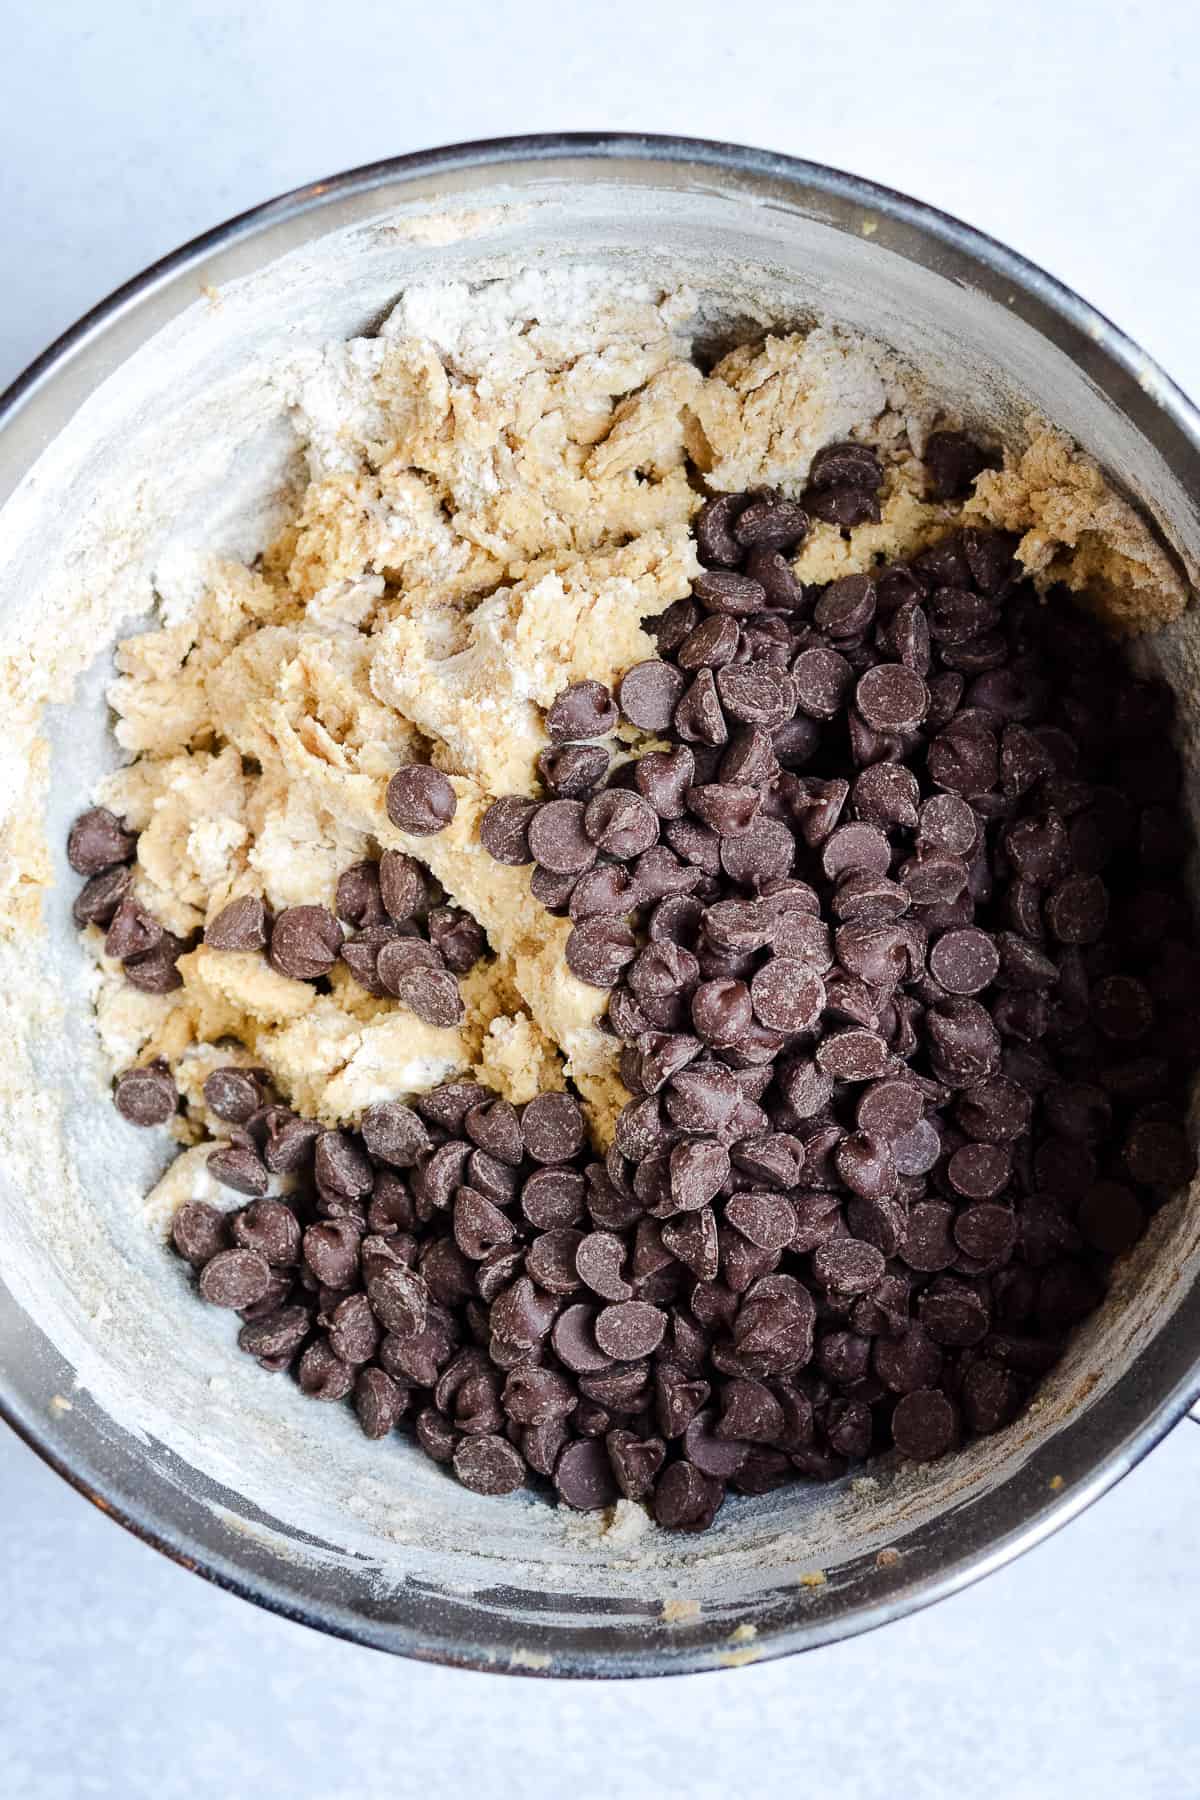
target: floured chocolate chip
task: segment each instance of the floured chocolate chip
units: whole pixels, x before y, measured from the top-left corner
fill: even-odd
[[[414,763],[402,766],[389,779],[386,796],[386,808],[391,824],[413,835],[433,835],[444,829],[456,815],[457,799],[453,786],[445,775],[427,765]]]
[[[537,765],[539,776],[551,794],[557,797],[578,797],[587,795],[602,781],[609,768],[610,758],[607,750],[598,745],[570,743],[557,746],[539,754]],[[485,833],[490,810],[481,829],[481,838],[490,849]],[[527,853],[521,860],[531,860]],[[499,821],[493,831],[498,833]],[[524,846],[518,841],[516,849]],[[496,860],[508,860],[505,856]]]
[[[260,898],[248,895],[232,901],[219,911],[205,928],[205,941],[211,948],[229,952],[251,952],[263,949],[267,946],[269,929],[265,906]]]
[[[557,697],[546,714],[546,728],[550,737],[558,743],[609,735],[617,727],[618,713],[609,690],[602,683],[586,680],[569,685]]]
[[[628,720],[639,729],[656,732],[665,731],[670,725],[675,707],[682,696],[686,686],[685,678],[669,663],[659,660],[652,660],[635,665],[624,674],[618,688],[618,699],[621,711]]]
[[[263,1104],[264,1090],[261,1071],[255,1071],[236,1066],[227,1066],[214,1069],[205,1080],[203,1088],[205,1103],[214,1115],[225,1122],[244,1126]]]
[[[162,943],[164,936],[163,926],[134,898],[132,892],[127,892],[118,905],[105,938],[105,955],[118,959],[136,959],[153,951]]]
[[[99,872],[88,879],[74,901],[72,908],[73,922],[81,929],[91,924],[106,927],[110,925],[119,906],[128,892],[133,878],[132,868],[118,865]]]
[[[428,912],[427,925],[430,941],[440,954],[447,968],[455,975],[466,975],[486,951],[487,941],[483,929],[469,913],[458,907],[443,906],[433,908]]]
[[[608,1451],[602,1441],[581,1439],[567,1444],[556,1462],[553,1482],[561,1499],[576,1510],[593,1510],[613,1504],[620,1495]]]
[[[165,1123],[177,1110],[179,1097],[171,1073],[162,1060],[128,1070],[118,1077],[114,1087],[114,1102],[118,1111],[130,1123],[144,1128]]]
[[[200,1273],[199,1288],[202,1297],[211,1304],[241,1311],[263,1297],[270,1285],[271,1277],[270,1265],[258,1251],[236,1248],[218,1251],[204,1266]]]
[[[637,941],[633,932],[618,917],[602,916],[583,920],[569,933],[565,953],[568,967],[578,979],[590,985],[602,988],[612,987],[637,953]]]
[[[335,901],[335,911],[338,918],[359,929],[382,924],[387,917],[381,896],[378,866],[373,860],[363,860],[348,867],[338,878]]]
[[[696,1532],[708,1529],[723,1501],[724,1493],[721,1481],[705,1474],[689,1460],[670,1463],[661,1474],[655,1494],[654,1512],[657,1523],[666,1529]]]
[[[327,975],[340,954],[343,938],[342,928],[333,913],[321,906],[304,905],[285,909],[277,915],[271,931],[269,957],[272,965],[279,973],[294,979],[312,981]]]
[[[94,876],[114,866],[130,862],[136,853],[137,839],[109,809],[96,807],[82,813],[70,827],[67,844],[67,860],[73,871],[84,876]]]
[[[382,854],[378,867],[381,899],[388,916],[399,925],[405,923],[424,909],[428,898],[428,887],[425,875],[419,863],[405,853],[389,850]]]

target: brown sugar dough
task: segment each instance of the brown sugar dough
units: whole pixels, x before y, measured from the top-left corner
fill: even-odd
[[[1028,420],[1029,443],[1022,452],[1006,451],[1002,470],[981,475],[962,513],[1021,535],[1017,555],[1042,589],[1060,582],[1085,595],[1111,630],[1122,635],[1146,631],[1169,623],[1183,612],[1189,600],[1188,588],[1136,510],[1112,491],[1099,467],[1063,435],[1036,419]]]
[[[327,1124],[352,1123],[375,1098],[419,1092],[454,1074],[475,1073],[517,1104],[571,1079],[603,1144],[626,1097],[601,1020],[608,997],[574,978],[564,961],[569,922],[551,917],[529,893],[529,870],[494,863],[478,843],[479,818],[496,794],[534,791],[546,707],[570,680],[614,680],[654,651],[644,623],[687,592],[699,566],[690,527],[700,500],[688,459],[714,491],[768,483],[796,496],[821,445],[853,436],[876,445],[884,468],[880,521],[847,532],[816,522],[794,558],[800,579],[819,583],[915,552],[964,517],[1021,533],[1020,555],[1038,583],[1089,584],[1123,629],[1174,617],[1186,596],[1145,527],[1068,442],[1039,426],[965,504],[931,500],[921,452],[930,428],[949,423],[899,356],[842,328],[822,325],[733,350],[705,377],[690,359],[694,296],[573,269],[528,273],[472,291],[458,284],[409,290],[376,337],[331,345],[302,359],[286,386],[312,476],[293,521],[255,571],[214,561],[184,596],[173,592],[159,627],[122,642],[111,692],[118,740],[133,759],[100,794],[140,832],[137,895],[174,932],[191,933],[237,895],[258,894],[273,907],[331,903],[339,872],[362,856],[397,847],[420,859],[486,930],[492,957],[463,978],[464,1021],[442,1030],[365,991],[338,965],[325,992],[275,973],[262,958],[197,949],[181,958],[182,989],[166,997],[138,993],[104,957],[96,930],[98,1028],[114,1068],[164,1055],[186,1102],[176,1131],[185,1140],[207,1124],[202,1082],[214,1056],[265,1064],[290,1103]],[[431,837],[405,837],[386,818],[386,780],[401,761],[429,758],[452,776],[458,807],[450,827]],[[204,1180],[182,1156],[168,1177],[172,1190]]]

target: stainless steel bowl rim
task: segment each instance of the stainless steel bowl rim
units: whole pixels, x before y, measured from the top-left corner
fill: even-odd
[[[483,175],[507,165],[632,163],[699,168],[745,183],[748,198],[813,196],[863,211],[968,260],[983,291],[1006,295],[1046,337],[1083,335],[1128,380],[1130,402],[1147,415],[1146,433],[1174,469],[1195,481],[1200,457],[1200,409],[1124,332],[1062,282],[991,237],[934,207],[864,178],[775,152],[708,140],[654,134],[563,133],[478,140],[386,159],[303,186],[240,214],[160,259],[95,306],[45,350],[0,396],[0,432],[5,431],[38,391],[125,314],[217,252],[276,225],[373,190],[458,172]],[[471,1644],[431,1619],[420,1637],[340,1604],[334,1596],[300,1606],[287,1588],[261,1573],[251,1579],[236,1558],[218,1551],[187,1523],[164,1527],[161,1515],[142,1493],[87,1456],[69,1453],[64,1425],[25,1407],[0,1366],[0,1415],[62,1479],[149,1545],[231,1593],[332,1635],[422,1660],[480,1670],[595,1678],[689,1673],[788,1655],[886,1624],[959,1591],[1032,1548],[1081,1512],[1131,1470],[1200,1398],[1200,1357],[1185,1364],[1157,1403],[1132,1429],[1121,1431],[1120,1404],[1126,1376],[1095,1408],[1094,1426],[1110,1426],[1111,1449],[1073,1480],[1069,1445],[1064,1444],[1062,1483],[1043,1495],[1020,1526],[966,1549],[934,1573],[892,1575],[876,1602],[839,1615],[813,1615],[758,1634],[745,1657],[711,1645],[558,1655],[548,1670],[497,1660],[495,1649]],[[1200,1297],[1194,1289],[1176,1317],[1189,1313],[1200,1345]],[[171,1478],[165,1451],[149,1488]],[[1157,1338],[1140,1359],[1143,1368],[1161,1347]]]

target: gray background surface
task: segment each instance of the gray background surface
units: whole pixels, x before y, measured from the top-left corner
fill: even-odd
[[[9,0],[0,90],[0,385],[102,293],[178,242],[274,192],[343,167],[438,142],[531,130],[622,128],[681,132],[758,143],[875,176],[967,217],[1058,273],[1127,328],[1188,389],[1200,390],[1197,332],[1200,20],[1191,0],[1136,6],[1116,0],[930,0],[913,15],[880,0],[730,7],[709,3],[442,0],[435,8],[357,0],[176,0],[53,0],[37,8]],[[1119,1489],[1059,1537],[978,1588],[883,1633],[788,1663],[651,1685],[517,1682],[396,1663],[304,1631],[207,1587],[116,1530],[0,1429],[0,1768],[5,1800],[318,1794],[327,1800],[473,1791],[484,1797],[713,1797],[741,1788],[765,1799],[833,1788],[845,1800],[1038,1800],[1049,1795],[1174,1796],[1197,1791],[1200,1663],[1200,1430],[1186,1423]]]

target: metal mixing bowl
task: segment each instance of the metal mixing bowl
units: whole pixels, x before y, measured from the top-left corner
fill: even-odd
[[[367,1446],[341,1411],[310,1406],[236,1356],[226,1321],[181,1304],[183,1278],[125,1197],[142,1191],[162,1150],[114,1136],[86,1015],[82,969],[59,892],[48,907],[48,939],[21,952],[51,1003],[32,1035],[31,1065],[85,1072],[42,1077],[64,1109],[61,1161],[41,1177],[10,1162],[0,1174],[0,1406],[10,1422],[51,1465],[105,1510],[186,1566],[287,1616],[394,1652],[469,1666],[592,1676],[683,1672],[794,1652],[874,1627],[960,1588],[1044,1538],[1117,1480],[1170,1428],[1200,1392],[1200,1225],[1189,1201],[1167,1207],[1030,1412],[1005,1433],[927,1470],[870,1469],[869,1481],[733,1501],[704,1539],[602,1537],[533,1500],[478,1501],[402,1445]],[[467,145],[393,160],[302,189],[225,225],[142,274],[66,334],[0,400],[0,651],[29,626],[48,566],[70,564],[121,480],[153,544],[188,525],[249,555],[218,501],[233,468],[277,488],[288,459],[284,408],[258,416],[237,380],[238,362],[367,327],[412,277],[469,278],[564,255],[687,272],[711,297],[713,345],[818,309],[898,343],[971,411],[1006,430],[1037,407],[1089,449],[1148,514],[1186,570],[1200,561],[1200,415],[1114,326],[1057,282],[996,243],[926,206],[835,171],[754,150],[667,138],[580,135]],[[54,845],[105,758],[100,658],[78,699],[54,709],[47,833]],[[1193,628],[1186,619],[1142,652],[1179,687],[1191,790],[1199,713]],[[166,431],[195,419],[193,455],[175,454],[170,486],[160,480]],[[99,652],[120,611],[119,595],[79,627]],[[16,1139],[27,1096],[3,1090],[0,1124]]]

